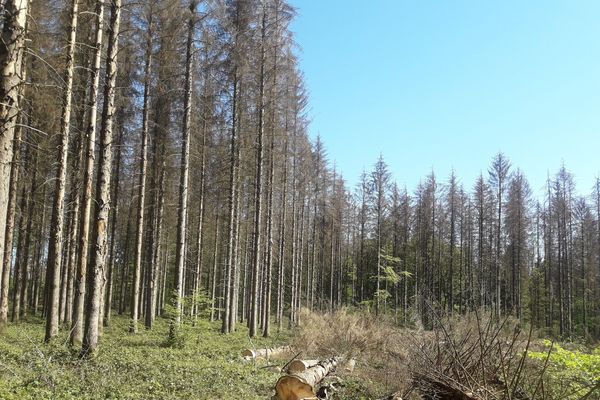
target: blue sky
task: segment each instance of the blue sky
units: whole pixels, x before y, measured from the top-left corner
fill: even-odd
[[[553,175],[563,163],[574,173],[579,193],[589,193],[600,168],[600,1],[506,0],[501,1],[449,0],[290,0],[299,13],[292,26],[301,49],[299,53],[310,97],[311,136],[321,134],[331,161],[335,162],[350,184],[354,184],[364,167],[369,171],[381,152],[398,183],[411,189],[433,169],[442,180],[446,180],[452,168],[469,189],[481,171],[486,172],[493,154],[501,151],[526,174],[536,194],[543,188],[548,171]]]

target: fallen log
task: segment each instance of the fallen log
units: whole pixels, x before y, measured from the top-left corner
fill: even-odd
[[[289,373],[280,377],[275,386],[276,394],[274,398],[278,400],[302,400],[317,399],[315,388],[327,375],[334,371],[338,363],[338,358],[334,357],[329,359],[323,360],[316,364],[302,371],[293,373]]]
[[[274,356],[290,351],[290,346],[282,346],[284,347],[273,348],[255,349],[257,350],[250,349],[246,349],[242,351],[242,357],[247,360],[255,359],[260,358],[268,359]]]
[[[320,360],[300,360],[296,359],[289,363],[288,367],[287,368],[287,372],[288,374],[292,374],[304,371],[305,370],[318,364]]]

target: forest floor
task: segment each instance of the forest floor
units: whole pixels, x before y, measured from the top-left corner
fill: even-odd
[[[44,325],[40,319],[31,318],[26,322],[11,324],[0,338],[0,399],[203,399],[264,399],[270,397],[279,374],[261,366],[243,362],[240,353],[245,348],[273,347],[288,342],[289,334],[276,334],[270,339],[258,338],[249,341],[246,327],[241,324],[236,332],[226,336],[220,335],[220,322],[198,321],[197,326],[185,325],[183,329],[186,344],[180,349],[165,346],[168,330],[168,320],[157,319],[154,330],[146,330],[141,323],[139,335],[128,334],[129,319],[124,316],[114,316],[111,322],[111,326],[105,329],[97,355],[91,360],[82,361],[78,357],[78,352],[68,346],[67,332],[63,330],[55,342],[49,345],[43,345]]]
[[[145,330],[142,323],[137,335],[128,334],[129,318],[125,316],[114,316],[110,327],[106,327],[97,353],[93,359],[81,360],[77,349],[68,346],[68,331],[62,331],[57,339],[49,345],[43,344],[44,321],[34,317],[22,322],[10,325],[0,337],[0,400],[23,399],[162,399],[235,400],[270,399],[280,374],[275,367],[282,367],[294,356],[303,359],[320,359],[339,355],[356,360],[356,369],[350,373],[341,368],[336,371],[336,400],[381,399],[393,393],[405,393],[401,398],[418,399],[418,390],[413,390],[415,371],[427,372],[438,367],[423,362],[434,358],[440,360],[440,345],[450,342],[461,346],[479,342],[473,322],[465,318],[447,321],[446,330],[453,329],[450,336],[441,339],[436,333],[418,328],[407,329],[362,313],[343,310],[332,314],[301,313],[299,327],[293,331],[275,332],[272,337],[249,339],[246,326],[240,323],[236,332],[225,336],[220,333],[220,322],[198,321],[196,325],[184,324],[182,328],[183,347],[177,348],[166,346],[169,327],[168,320],[159,318],[152,330]],[[598,390],[586,399],[600,400],[600,350],[597,346],[587,347],[590,351],[567,351],[554,343],[554,352],[543,374],[547,395],[530,397],[537,399],[580,399],[594,384]],[[548,345],[537,338],[529,347],[540,351],[534,359],[528,360],[522,386],[536,387],[541,365],[545,363]],[[244,361],[240,353],[245,349],[271,348],[290,344],[294,352],[268,361]],[[515,336],[514,325],[508,324],[490,344],[499,347]],[[519,364],[519,355],[526,346],[526,335],[509,346],[514,364]],[[429,357],[421,357],[424,351],[432,352]],[[451,346],[447,348],[453,353],[458,349]]]

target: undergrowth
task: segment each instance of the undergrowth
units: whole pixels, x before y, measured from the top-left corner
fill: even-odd
[[[57,339],[49,345],[43,345],[44,327],[41,319],[10,325],[0,338],[0,400],[20,399],[248,399],[264,399],[270,396],[278,374],[256,365],[242,362],[240,354],[242,349],[250,347],[273,347],[287,342],[289,338],[282,334],[270,339],[256,338],[249,342],[246,328],[240,324],[236,332],[226,336],[219,334],[220,324],[199,320],[195,326],[183,325],[179,333],[185,341],[185,346],[165,347],[170,321],[158,318],[152,330],[141,329],[137,335],[128,334],[129,319],[125,317],[114,316],[110,327],[105,328],[97,354],[93,360],[82,360],[78,358],[79,349],[71,349],[68,344],[68,332],[62,331]]]

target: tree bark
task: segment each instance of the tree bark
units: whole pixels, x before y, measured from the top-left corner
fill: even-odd
[[[146,33],[146,47],[144,81],[144,86],[142,118],[142,135],[139,166],[138,197],[138,212],[137,223],[135,260],[133,280],[131,316],[131,325],[129,329],[130,333],[137,333],[138,313],[138,298],[141,277],[142,257],[142,250],[144,227],[145,203],[146,186],[147,164],[147,155],[149,124],[149,97],[152,62],[152,42],[153,26],[152,13],[148,12],[148,30]],[[148,320],[148,312],[146,315],[146,327],[151,328],[152,322]]]
[[[14,148],[10,180],[9,195],[5,239],[6,244],[3,262],[3,265],[0,265],[0,282],[2,282],[0,289],[2,293],[0,303],[0,330],[7,316],[8,310],[8,297],[10,274],[10,270],[12,265],[13,243],[15,228],[15,223],[18,185],[21,167],[20,162],[20,157],[22,145],[22,128],[17,128],[13,146]],[[6,305],[3,301],[5,297],[4,293],[6,293]],[[26,163],[26,158],[23,163]]]
[[[107,54],[106,61],[106,77],[104,91],[104,103],[101,121],[98,172],[96,192],[96,200],[94,232],[94,245],[88,268],[88,277],[89,287],[86,306],[85,331],[82,347],[82,356],[90,356],[94,354],[98,345],[99,333],[102,324],[101,313],[101,307],[103,307],[103,298],[108,247],[108,228],[111,202],[112,154],[113,128],[115,108],[115,89],[117,73],[117,61],[121,8],[121,0],[112,0]]]
[[[2,29],[0,44],[0,67],[1,71],[0,88],[0,267],[2,267],[2,289],[0,293],[0,332],[7,323],[8,311],[8,274],[3,261],[5,253],[7,212],[9,204],[11,164],[13,156],[13,150],[15,131],[20,109],[20,89],[24,81],[22,76],[23,70],[23,50],[25,43],[26,28],[29,0],[5,0],[3,16],[4,22]]]
[[[316,385],[320,382],[337,367],[338,359],[334,358],[324,360],[312,367],[299,372],[282,376],[277,382],[275,387],[277,400],[290,400],[311,399],[316,398]]]
[[[56,175],[56,184],[52,211],[50,240],[47,266],[50,270],[49,295],[50,303],[46,323],[45,341],[48,342],[58,334],[59,319],[58,306],[59,306],[61,266],[63,246],[64,205],[68,159],[73,80],[74,72],[74,62],[78,16],[78,0],[73,0],[71,4],[71,13],[70,34],[68,42],[66,60],[65,83],[60,132],[61,141],[59,153],[59,165]]]
[[[104,0],[96,0],[95,21],[96,29],[94,49],[94,57],[90,72],[91,82],[90,98],[88,106],[89,112],[88,123],[86,131],[87,139],[87,150],[85,160],[83,186],[83,198],[80,218],[79,241],[79,256],[77,262],[77,277],[74,300],[73,313],[73,318],[70,336],[71,344],[80,344],[83,340],[84,308],[84,302],[86,290],[86,278],[88,259],[88,245],[90,225],[90,217],[92,205],[92,192],[97,124],[96,123],[98,96],[100,76],[100,67],[102,56],[104,25]]]
[[[186,73],[184,107],[184,116],[182,136],[181,171],[180,179],[179,196],[178,225],[177,230],[176,277],[175,300],[174,298],[175,312],[174,320],[171,325],[170,332],[171,337],[175,334],[181,323],[182,302],[185,267],[186,235],[187,229],[188,185],[189,177],[189,162],[190,140],[192,93],[193,89],[192,82],[193,54],[193,42],[196,14],[197,0],[191,0],[189,4],[190,16],[188,23],[186,58]]]
[[[252,280],[250,310],[249,327],[249,336],[252,337],[256,336],[258,323],[259,285],[261,238],[262,234],[261,230],[262,208],[262,175],[263,163],[264,111],[265,107],[264,100],[264,91],[266,47],[266,9],[263,5],[262,25],[261,30],[261,50],[259,81],[258,108],[258,119],[257,136],[256,159],[255,194],[254,205],[255,203],[254,227],[253,240]]]

